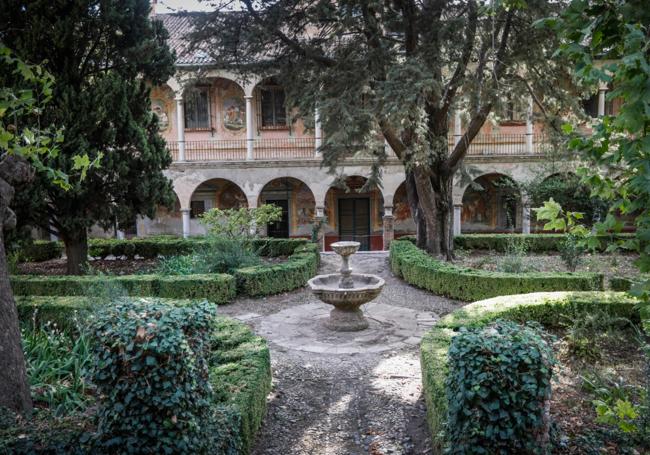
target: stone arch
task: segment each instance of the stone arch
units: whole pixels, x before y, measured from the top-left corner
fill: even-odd
[[[403,235],[416,234],[416,226],[413,218],[408,200],[406,185],[405,181],[402,182],[395,191],[392,204],[393,208],[394,224],[395,237],[397,238]]]
[[[325,234],[325,250],[329,249],[331,243],[341,240],[353,240],[361,242],[361,250],[383,250],[383,227],[384,205],[383,195],[379,188],[375,188],[368,191],[359,192],[366,182],[368,178],[362,175],[347,175],[344,180],[346,185],[339,184],[338,180],[331,183],[329,188],[326,192],[324,210],[327,221],[324,228]]]
[[[267,227],[267,235],[274,237],[311,237],[313,224],[316,213],[316,200],[310,187],[302,180],[291,176],[274,178],[267,181],[262,188],[259,194],[257,204],[273,203],[283,208],[283,218],[278,222],[271,224]]]
[[[463,232],[495,232],[521,229],[522,223],[522,199],[521,192],[518,186],[510,176],[499,173],[488,173],[475,178],[472,183],[467,185],[462,196],[462,211],[461,215]]]

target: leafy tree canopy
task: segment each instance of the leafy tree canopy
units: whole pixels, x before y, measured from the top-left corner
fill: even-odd
[[[41,125],[55,125],[63,130],[65,139],[60,143],[58,154],[42,157],[46,166],[66,173],[87,161],[99,160],[100,166],[92,168],[84,181],[71,182],[67,192],[39,171],[33,184],[21,191],[15,205],[21,221],[37,225],[60,236],[66,244],[69,273],[79,273],[87,253],[87,229],[96,223],[105,228],[113,226],[116,221],[122,226],[130,225],[138,214],[153,215],[156,204],[172,204],[171,182],[160,172],[172,162],[163,140],[158,134],[157,119],[150,111],[149,84],[163,84],[173,72],[173,56],[166,44],[167,33],[160,23],[149,19],[149,2],[145,0],[84,0],[62,1],[37,0],[20,2],[0,0],[0,39],[25,60],[39,63],[54,76],[56,83],[52,89],[52,101],[44,108],[40,118]]]

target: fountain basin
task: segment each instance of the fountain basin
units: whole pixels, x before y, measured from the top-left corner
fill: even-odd
[[[325,325],[329,328],[336,331],[359,331],[368,327],[368,322],[361,311],[360,306],[376,298],[381,292],[385,284],[383,279],[375,275],[351,273],[349,277],[352,283],[352,288],[340,288],[341,274],[318,275],[307,282],[314,295],[320,300],[335,307],[331,310],[329,319],[325,321]]]

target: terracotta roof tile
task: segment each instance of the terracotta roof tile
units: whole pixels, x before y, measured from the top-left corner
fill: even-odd
[[[199,49],[189,50],[188,36],[193,30],[193,23],[195,19],[205,13],[195,12],[190,13],[156,14],[156,19],[161,20],[163,24],[168,31],[170,36],[167,44],[176,52],[176,65],[209,65],[213,62],[208,53]]]

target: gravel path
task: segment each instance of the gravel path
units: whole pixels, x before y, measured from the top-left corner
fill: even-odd
[[[253,450],[254,455],[270,454],[279,455],[302,454],[308,455],[385,454],[423,454],[430,453],[423,398],[417,343],[379,352],[360,352],[352,354],[319,353],[307,352],[299,345],[292,348],[270,341],[273,375],[273,391],[269,398],[269,409]],[[389,268],[387,255],[383,253],[360,253],[352,257],[351,265],[355,271],[378,274],[386,280],[386,287],[376,302],[412,310],[412,314],[430,314],[434,319],[459,307],[460,303],[432,295],[408,285],[393,276]],[[262,335],[272,340],[277,334],[266,335],[260,331],[265,317],[292,308],[299,312],[299,307],[317,302],[305,288],[294,292],[260,299],[238,299],[232,304],[220,307],[220,313],[244,320]],[[333,273],[339,266],[339,257],[331,254],[324,254],[319,273]]]

